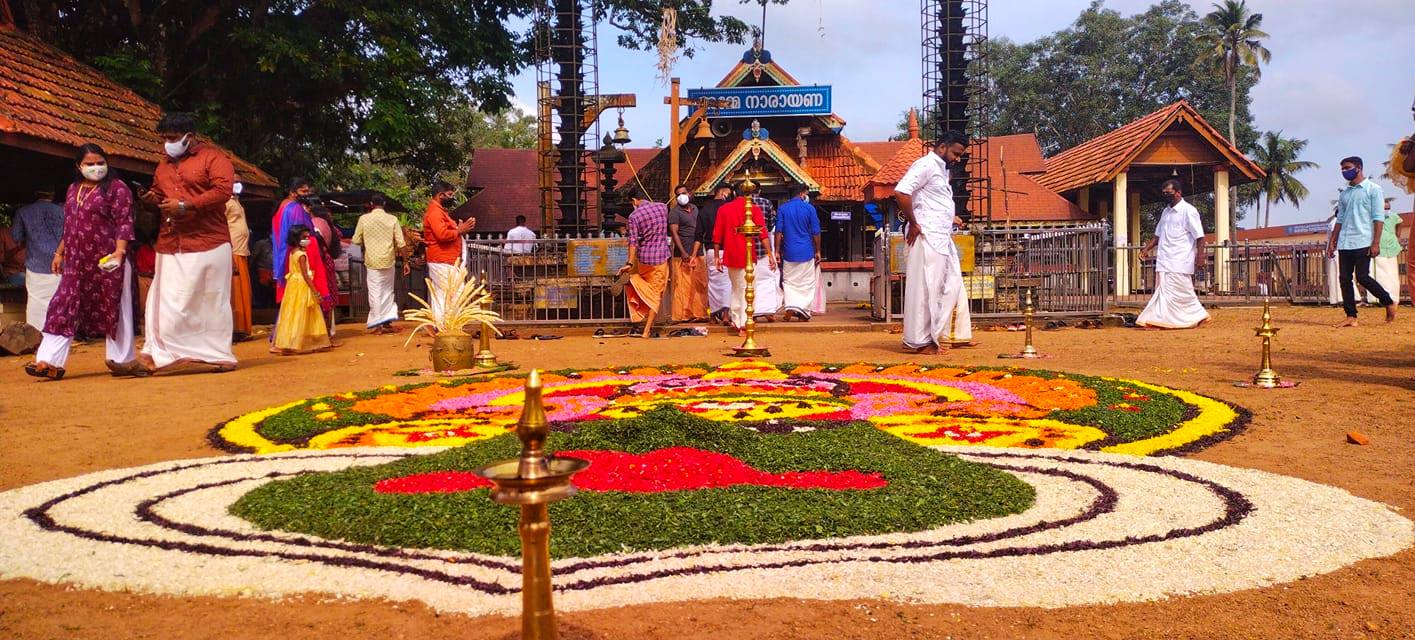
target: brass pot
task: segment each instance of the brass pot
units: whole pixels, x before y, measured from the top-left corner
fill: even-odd
[[[439,335],[434,338],[432,347],[430,352],[433,370],[438,372],[463,370],[473,368],[478,345],[471,335]]]

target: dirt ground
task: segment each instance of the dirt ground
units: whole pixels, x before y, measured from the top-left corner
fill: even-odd
[[[1279,307],[1275,369],[1303,383],[1297,389],[1264,391],[1231,386],[1258,368],[1257,309],[1223,309],[1209,328],[1180,333],[1117,329],[1038,332],[1038,347],[1052,356],[1041,368],[1132,378],[1201,392],[1249,408],[1254,419],[1245,433],[1195,455],[1205,460],[1280,473],[1334,486],[1415,513],[1415,313],[1407,308],[1395,325],[1381,325],[1378,310],[1363,310],[1361,328],[1333,330],[1338,310]],[[644,638],[1415,638],[1415,549],[1361,563],[1333,573],[1259,590],[1137,604],[1047,609],[909,605],[878,601],[713,601],[652,605],[562,614],[571,637]],[[426,363],[426,347],[402,348],[403,337],[363,337],[358,325],[342,329],[342,349],[293,359],[267,355],[264,340],[237,345],[238,372],[116,381],[103,368],[101,342],[81,347],[70,360],[69,377],[57,384],[24,377],[21,358],[0,359],[0,490],[104,469],[218,454],[204,440],[209,427],[238,414],[314,395],[409,381],[390,374]],[[519,628],[516,619],[440,615],[419,604],[330,600],[317,596],[281,601],[200,597],[181,598],[89,591],[22,580],[0,581],[0,638],[245,638],[301,640],[321,638],[504,638]],[[497,355],[522,365],[550,368],[724,361],[727,348],[739,342],[718,331],[707,338],[601,340],[563,330],[563,341],[498,341]],[[926,358],[901,355],[897,337],[879,329],[817,327],[808,332],[767,325],[760,335],[777,361],[929,361],[996,366],[996,354],[1019,349],[1021,334],[979,332],[979,347]],[[1348,429],[1369,435],[1369,447],[1345,443]]]

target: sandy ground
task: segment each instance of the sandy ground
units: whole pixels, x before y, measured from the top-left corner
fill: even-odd
[[[1415,515],[1415,314],[1407,308],[1395,325],[1380,325],[1377,310],[1364,310],[1360,329],[1333,330],[1339,310],[1279,307],[1275,369],[1303,383],[1297,390],[1262,391],[1231,386],[1258,368],[1257,309],[1223,309],[1209,328],[1183,332],[1150,332],[1124,329],[1039,331],[1038,346],[1054,358],[1038,363],[1043,368],[1134,378],[1212,395],[1252,409],[1254,419],[1246,433],[1197,454],[1200,459],[1280,473],[1337,486]],[[1046,610],[904,605],[877,601],[717,601],[632,607],[562,615],[572,637],[621,638],[1415,638],[1415,550],[1362,563],[1337,572],[1267,589],[1150,603]],[[237,414],[314,395],[409,381],[390,374],[426,363],[425,347],[402,348],[403,337],[365,337],[354,325],[340,331],[346,345],[334,352],[295,358],[268,356],[263,341],[238,345],[238,372],[116,381],[103,368],[101,343],[83,347],[71,358],[68,378],[56,384],[24,377],[21,358],[0,359],[0,490],[110,468],[218,454],[204,440],[208,428]],[[177,598],[90,591],[19,580],[0,582],[0,637],[21,638],[502,638],[517,631],[517,620],[440,615],[418,604],[331,601],[317,596],[279,602],[216,598]],[[502,341],[495,348],[502,359],[547,368],[724,361],[727,348],[739,342],[719,332],[707,338],[598,340],[581,334],[550,342]],[[767,325],[761,335],[777,361],[925,361],[899,353],[897,336],[878,329],[790,331]],[[926,359],[937,362],[996,365],[996,354],[1019,349],[1021,334],[979,332],[980,347]],[[1354,428],[1371,437],[1370,446],[1346,445],[1343,434]]]

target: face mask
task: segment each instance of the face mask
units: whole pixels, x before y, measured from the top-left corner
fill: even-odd
[[[1354,169],[1344,170],[1342,172],[1342,177],[1348,181],[1353,180],[1356,178],[1360,171],[1359,169],[1353,168]]]
[[[691,197],[687,194],[679,194],[676,199],[678,204],[684,206],[688,205]]]
[[[309,206],[316,206],[322,203],[318,196],[310,194],[311,195],[303,195],[298,197],[297,200],[302,204]]]
[[[307,248],[310,244],[310,240],[307,236],[306,238],[302,238],[299,242],[299,246],[303,248]]]
[[[803,194],[802,198],[803,202],[809,203],[811,199],[809,195],[810,194]]]
[[[445,197],[440,199],[440,203],[446,208],[454,208],[455,204],[455,199],[451,197]]]
[[[102,180],[106,176],[108,169],[107,164],[100,164],[98,165],[86,165],[81,167],[81,172],[84,177],[91,181],[97,181]]]
[[[165,151],[171,158],[175,159],[185,155],[190,145],[190,139],[189,135],[184,135],[181,139],[175,142],[165,142],[164,147]]]
[[[1163,194],[1167,200],[1173,204],[1177,204],[1182,197],[1177,193],[1170,193],[1168,194]]]

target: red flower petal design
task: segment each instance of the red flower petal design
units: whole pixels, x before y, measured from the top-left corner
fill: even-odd
[[[633,454],[616,451],[563,451],[559,455],[590,460],[591,466],[576,476],[575,483],[580,490],[603,492],[653,493],[720,488],[745,485],[798,489],[865,490],[885,487],[889,484],[878,472],[844,471],[796,471],[774,474],[758,470],[731,455],[688,447],[674,447],[641,454]],[[382,480],[375,484],[376,492],[407,494],[458,492],[491,487],[489,482],[469,472],[441,471]]]

